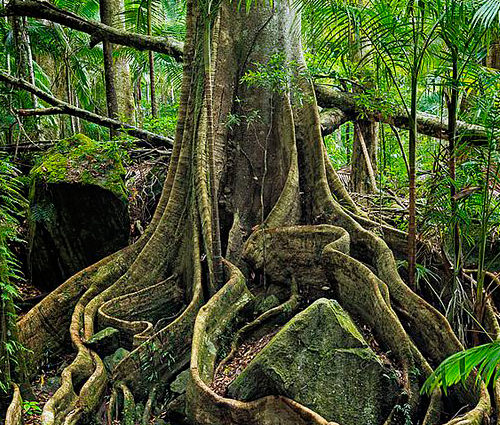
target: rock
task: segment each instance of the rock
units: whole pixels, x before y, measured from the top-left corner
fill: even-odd
[[[177,397],[173,400],[167,405],[167,409],[169,418],[173,420],[172,424],[177,423],[188,423],[184,419],[186,415],[185,409],[186,405],[186,395],[182,394]]]
[[[190,373],[189,369],[182,371],[170,385],[170,390],[174,393],[178,394],[182,394],[185,393],[188,380],[190,377]]]
[[[101,355],[109,355],[119,348],[120,338],[120,333],[116,328],[108,327],[103,329],[95,334],[88,340],[86,345],[90,348],[97,352]]]
[[[118,364],[122,360],[129,354],[129,351],[125,349],[120,347],[111,355],[104,358],[103,362],[107,370],[111,373]]]
[[[345,425],[377,425],[385,422],[397,398],[399,390],[394,380],[389,377],[395,373],[384,365],[368,345],[352,320],[336,301],[319,299],[305,310],[295,316],[268,344],[250,363],[247,367],[231,384],[228,389],[228,395],[233,398],[245,401],[254,400],[266,395],[284,395],[310,408],[328,420]]]
[[[93,141],[82,135],[76,135],[69,139],[61,141],[48,151],[30,173],[31,183],[28,220],[29,228],[29,273],[32,283],[44,291],[52,290],[76,272],[127,245],[130,231],[127,194],[124,184],[124,169],[117,149],[113,150],[101,143]]]

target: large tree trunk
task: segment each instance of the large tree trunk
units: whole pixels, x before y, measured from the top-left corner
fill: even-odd
[[[64,372],[61,387],[44,407],[43,424],[73,424],[100,406],[109,380],[102,361],[105,352],[88,342],[99,330],[110,326],[120,331],[120,345],[132,350],[114,369],[112,401],[122,392],[129,412],[133,396],[137,400],[153,399],[157,389],[189,363],[191,376],[186,397],[186,413],[194,424],[327,424],[326,420],[306,407],[284,397],[265,397],[247,404],[219,396],[210,387],[217,361],[222,355],[222,341],[235,337],[230,328],[252,298],[250,269],[286,286],[295,281],[304,304],[324,295],[334,297],[363,324],[372,329],[378,343],[400,370],[404,391],[399,402],[415,420],[425,417],[425,423],[439,423],[440,394],[436,392],[430,400],[419,396],[420,385],[436,363],[462,347],[444,317],[407,287],[398,274],[393,254],[385,242],[370,229],[377,227],[377,234],[396,244],[400,233],[362,217],[328,162],[321,139],[320,121],[312,85],[300,72],[305,66],[300,43],[300,22],[291,1],[277,1],[272,9],[261,5],[247,14],[236,10],[235,2],[223,1],[212,22],[210,35],[213,96],[207,96],[205,75],[206,19],[205,2],[188,0],[184,74],[177,132],[170,165],[159,206],[147,231],[136,243],[72,277],[25,316],[20,322],[21,336],[36,362],[47,350],[56,350],[70,338],[78,354]],[[274,91],[242,84],[239,79],[256,63],[264,63],[280,51],[295,70],[294,86]],[[209,278],[214,270],[212,209],[214,200],[220,207],[222,248],[225,255],[227,283],[209,300]],[[489,394],[484,390],[463,393],[462,402],[479,404],[467,412],[461,424],[479,424],[490,408]],[[213,110],[215,175],[209,176],[210,111]],[[404,423],[396,405],[386,423]],[[228,118],[238,115],[242,123],[229,129]],[[211,199],[210,181],[215,181],[218,200]],[[174,321],[165,319],[180,310]],[[285,234],[285,244],[276,243]]]

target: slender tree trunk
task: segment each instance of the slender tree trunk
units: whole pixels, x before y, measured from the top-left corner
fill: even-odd
[[[106,98],[108,117],[113,119],[117,119],[119,114],[117,97],[115,83],[115,69],[113,59],[113,45],[105,39],[103,43],[104,70]],[[111,2],[108,0],[99,0],[101,22],[107,25],[112,25],[113,15],[113,11],[111,7]],[[116,130],[110,129],[110,138],[114,138],[117,134]]]
[[[458,77],[458,51],[453,46],[451,50],[452,62],[452,80],[451,93],[448,104],[448,129],[449,133],[448,140],[449,169],[450,187],[450,193],[451,213],[453,220],[452,232],[453,248],[454,274],[454,279],[457,279],[460,274],[462,267],[460,255],[461,249],[461,243],[460,232],[457,214],[456,185],[456,153],[457,133],[456,128],[459,96]]]
[[[154,52],[149,50],[148,54],[149,64],[150,86],[151,113],[152,117],[155,118],[157,117],[157,108],[155,92],[155,81],[154,58]],[[147,15],[148,35],[152,35],[152,15],[151,11],[152,5],[152,0],[149,0],[148,4]]]
[[[13,17],[11,22],[12,24],[14,40],[16,48],[16,76],[28,80],[31,84],[35,84],[35,77],[33,65],[33,59],[30,41],[27,26],[27,17]],[[37,107],[37,98],[32,93],[31,98],[31,104],[21,104],[21,108],[28,107]],[[38,136],[39,131],[36,119],[31,122],[34,128],[34,135]]]
[[[377,173],[377,160],[378,142],[379,124],[374,121],[364,120],[358,120],[354,126],[353,148],[351,160],[351,190],[360,193],[373,193],[377,190],[375,178],[374,177]],[[351,34],[349,42],[351,46],[351,59],[353,63],[357,63],[362,59],[363,49],[358,35]],[[362,8],[365,2],[361,0],[355,2]],[[355,88],[354,91],[360,91]]]
[[[358,193],[374,193],[377,188],[374,184],[374,178],[377,174],[377,162],[378,140],[379,124],[371,121],[357,121],[355,127],[354,133],[353,150],[351,160],[351,190]]]
[[[496,69],[500,69],[500,42],[498,41],[494,41],[489,47],[489,49],[486,58],[486,66],[492,68]]]
[[[65,75],[66,77],[66,97],[69,104],[75,104],[75,102],[72,94],[71,73],[70,67],[68,63],[66,63]],[[69,118],[70,130],[70,134],[75,134],[76,132],[75,117],[70,115],[68,118]]]
[[[417,262],[416,241],[417,230],[416,227],[416,154],[417,132],[417,122],[416,118],[418,93],[417,92],[418,84],[416,76],[412,76],[411,87],[410,121],[409,138],[409,153],[408,157],[409,173],[409,205],[408,209],[409,213],[408,236],[408,263],[409,285],[411,289],[416,289],[416,260]]]
[[[135,117],[134,113],[135,107],[130,69],[128,59],[118,55],[114,60],[115,70],[114,74],[115,78],[115,86],[117,93],[118,115],[121,120],[130,124],[134,125],[135,121]],[[124,10],[124,0],[106,0],[110,2],[113,15],[112,26],[120,30],[125,30],[125,26],[123,21],[122,14]],[[116,51],[119,51],[119,47],[115,47]]]

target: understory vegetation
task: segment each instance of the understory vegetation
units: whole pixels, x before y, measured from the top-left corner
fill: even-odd
[[[202,424],[475,425],[500,423],[500,213],[500,0],[85,0],[4,0],[0,6],[0,383],[0,420],[8,424]]]

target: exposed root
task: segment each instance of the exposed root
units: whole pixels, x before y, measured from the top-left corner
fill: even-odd
[[[221,346],[221,339],[231,328],[239,313],[253,298],[245,283],[244,277],[235,266],[227,264],[229,279],[228,283],[201,308],[196,321],[194,334],[190,368],[191,372],[191,379],[188,383],[186,404],[186,410],[189,418],[193,423],[206,424],[276,425],[285,423],[301,425],[334,425],[300,404],[281,396],[268,396],[249,403],[221,397],[212,390],[209,385],[213,377],[218,351]]]
[[[22,425],[23,402],[21,394],[19,387],[15,384],[13,384],[13,395],[12,400],[7,410],[5,422],[5,425]]]
[[[177,134],[164,191],[151,226],[137,243],[74,276],[21,320],[21,341],[34,352],[35,361],[46,349],[57,350],[70,339],[78,355],[62,374],[62,385],[46,405],[41,419],[44,425],[73,425],[99,407],[108,384],[113,384],[107,419],[115,418],[120,391],[125,401],[121,423],[147,422],[162,387],[191,361],[186,397],[186,413],[195,424],[248,425],[328,425],[328,421],[306,407],[283,396],[267,396],[251,402],[243,402],[219,396],[209,387],[228,340],[237,344],[243,335],[272,320],[286,319],[297,306],[299,297],[306,303],[323,296],[336,297],[350,314],[371,329],[380,345],[400,372],[402,393],[398,403],[408,405],[411,416],[426,412],[424,425],[439,425],[441,417],[441,395],[437,390],[429,399],[418,394],[422,382],[436,364],[462,347],[444,316],[408,288],[398,274],[396,262],[389,246],[404,249],[404,234],[363,216],[326,160],[312,84],[301,78],[300,87],[306,100],[292,109],[290,96],[249,92],[250,106],[264,106],[268,114],[253,135],[245,124],[238,133],[246,147],[261,147],[250,154],[265,176],[268,165],[273,165],[278,184],[269,181],[245,174],[223,188],[242,192],[228,197],[228,211],[235,219],[226,245],[240,266],[244,258],[276,283],[293,283],[291,299],[235,332],[246,310],[254,300],[240,269],[226,261],[228,282],[202,306],[214,291],[212,237],[214,233],[207,161],[207,98],[204,94],[203,54],[194,54],[205,38],[206,25],[200,17],[199,2],[188,0],[186,58]],[[222,172],[226,158],[239,152],[229,152],[228,130],[223,121],[233,110],[238,78],[254,58],[252,52],[242,54],[231,33],[232,28],[221,18],[216,20],[213,41],[214,57],[214,109],[219,111],[215,150],[218,154],[216,173]],[[292,2],[280,2],[276,8],[260,8],[235,20],[234,25],[255,34],[255,43],[269,56],[273,50],[286,50],[287,58],[304,67],[299,40],[288,41],[283,49],[275,31],[285,39],[294,28]],[[89,341],[104,326],[119,330],[120,345],[132,350],[108,375],[99,352]],[[492,408],[486,389],[469,386],[467,391],[453,391],[463,404],[476,406],[447,425],[479,425]],[[384,424],[405,423],[395,407]],[[236,16],[234,6],[223,1],[221,17]],[[145,411],[138,416],[132,407],[147,399]],[[247,208],[247,190],[260,199]],[[276,164],[265,162],[271,153]],[[498,323],[491,326],[498,333]]]
[[[218,374],[220,370],[232,360],[237,351],[239,346],[245,337],[258,328],[272,321],[276,321],[282,323],[293,316],[299,305],[299,300],[298,287],[294,277],[292,278],[291,285],[291,294],[289,299],[283,303],[264,312],[258,317],[238,330],[235,334],[231,344],[231,350],[227,357],[220,362],[214,375]]]

